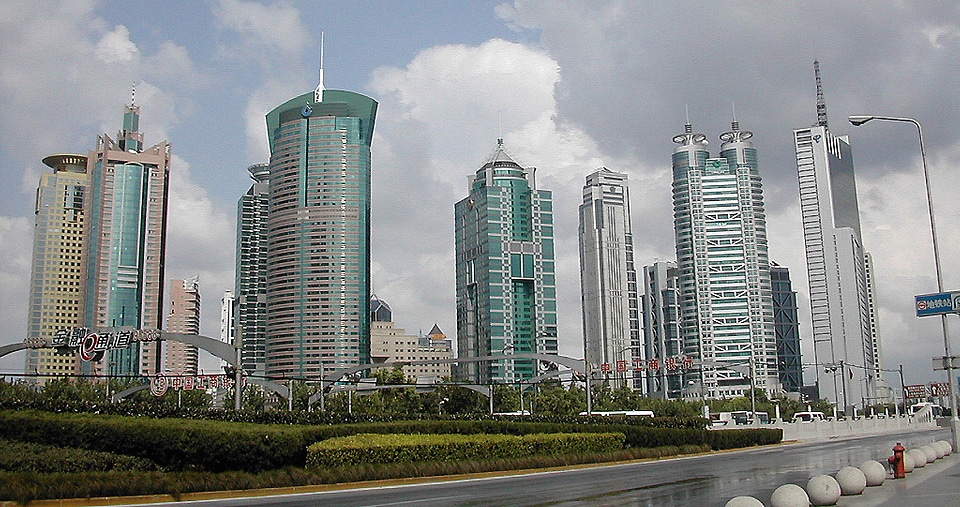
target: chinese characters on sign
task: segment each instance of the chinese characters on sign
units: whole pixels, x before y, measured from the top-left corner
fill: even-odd
[[[681,356],[672,356],[661,359],[659,358],[653,358],[646,360],[637,358],[633,359],[633,371],[638,372],[646,370],[652,372],[658,372],[662,369],[667,372],[685,371],[693,368],[695,360],[691,357]],[[608,373],[614,371],[621,373],[628,371],[628,361],[624,360],[618,360],[616,364],[604,363],[600,365],[601,372]]]
[[[49,344],[39,338],[28,338],[24,343],[27,348],[57,348],[60,353],[72,353],[75,349],[84,361],[100,361],[107,350],[128,348],[131,343],[138,342],[159,341],[161,337],[161,331],[156,329],[135,329],[111,328],[95,331],[85,328],[65,328],[57,331]]]
[[[908,399],[926,399],[928,395],[927,386],[922,384],[920,385],[908,385],[904,386],[904,390]]]
[[[225,375],[176,376],[167,378],[163,374],[159,374],[150,378],[150,392],[156,396],[159,397],[166,393],[168,389],[189,390],[224,389],[231,389],[235,384],[235,380]]]

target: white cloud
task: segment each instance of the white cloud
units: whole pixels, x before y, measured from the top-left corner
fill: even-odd
[[[277,49],[285,53],[297,53],[309,45],[310,37],[300,18],[299,10],[285,2],[269,5],[239,0],[220,0],[214,9],[214,13],[222,27],[238,34],[251,46]]]
[[[27,297],[29,293],[33,232],[33,221],[26,217],[0,216],[0,257],[5,261],[0,264],[0,326],[4,333],[0,337],[0,345],[22,341],[26,337],[27,327]],[[23,369],[23,354],[19,353],[0,359],[0,372],[17,372]]]
[[[940,25],[926,27],[922,31],[932,46],[938,49],[942,49],[949,39],[955,39],[960,38],[960,28],[956,25]]]
[[[171,162],[167,233],[166,285],[173,279],[181,279],[198,275],[202,302],[201,311],[201,334],[212,337],[219,337],[220,300],[224,291],[234,287],[235,219],[228,211],[217,208],[206,190],[193,182],[190,164],[174,154]],[[217,367],[215,363],[208,358],[202,363],[207,369]]]
[[[114,30],[105,34],[96,45],[95,53],[97,58],[108,64],[119,63],[130,63],[139,57],[139,51],[135,43],[130,40],[129,35],[129,31],[124,25],[118,25]]]

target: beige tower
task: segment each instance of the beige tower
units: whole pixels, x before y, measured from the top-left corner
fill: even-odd
[[[71,154],[59,154],[46,157],[42,161],[54,171],[42,175],[36,196],[34,237],[29,306],[28,336],[49,341],[59,329],[77,327],[81,324],[85,266],[84,245],[86,226],[84,202],[90,196],[90,176],[87,171],[87,156]],[[78,364],[75,355],[56,354],[55,349],[27,349],[25,373],[38,376],[40,382],[49,377],[74,373]]]
[[[200,328],[200,306],[201,300],[198,285],[199,277],[193,277],[182,280],[171,280],[170,297],[170,312],[167,319],[167,331],[174,333],[199,334]],[[198,352],[197,347],[174,341],[165,341],[164,345],[165,351],[165,363],[164,372],[170,375],[196,375],[198,371]]]

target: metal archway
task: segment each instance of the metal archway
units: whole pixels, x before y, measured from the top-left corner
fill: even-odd
[[[574,358],[566,356],[535,353],[508,354],[473,357],[464,357],[444,359],[387,362],[363,364],[333,371],[321,377],[321,390],[308,398],[308,406],[312,406],[322,396],[337,382],[348,375],[373,368],[390,367],[413,365],[454,364],[472,362],[489,362],[507,359],[535,359],[565,366],[571,370],[582,374],[586,374],[586,364],[584,360]],[[469,388],[487,396],[491,395],[488,387],[482,386],[474,386]]]

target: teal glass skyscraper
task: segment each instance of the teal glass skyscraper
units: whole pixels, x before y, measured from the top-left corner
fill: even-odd
[[[457,327],[458,357],[480,357],[492,355],[528,353],[557,354],[557,316],[552,196],[550,191],[535,188],[535,168],[520,166],[505,150],[500,139],[496,150],[469,180],[469,195],[455,204]],[[460,363],[459,379],[479,383],[520,381],[538,375],[537,360],[516,359],[482,363]]]
[[[673,141],[679,145],[673,153],[673,197],[678,273],[679,305],[684,354],[698,360],[701,365],[686,382],[700,383],[700,390],[706,397],[735,397],[748,394],[751,387],[763,389],[772,395],[779,391],[770,276],[762,182],[758,168],[757,151],[750,139],[753,133],[740,130],[738,122],[734,121],[731,130],[721,135],[720,157],[711,158],[707,150],[705,135],[694,133],[690,124]]]
[[[315,377],[327,370],[369,362],[371,142],[378,103],[371,98],[354,92],[324,89],[322,81],[316,90],[290,99],[266,114],[270,152],[267,233],[265,370],[268,375],[306,376]]]
[[[123,127],[115,140],[104,134],[98,137],[97,148],[88,154],[88,172],[91,176],[91,197],[86,204],[86,216],[89,221],[85,322],[88,327],[99,328],[128,326],[141,329],[160,329],[162,320],[165,246],[171,148],[166,140],[144,149],[143,135],[139,130],[139,107],[132,102],[125,107]],[[161,361],[158,343],[141,342],[132,344],[129,348],[110,351],[98,369],[105,367],[111,375],[157,374]]]

